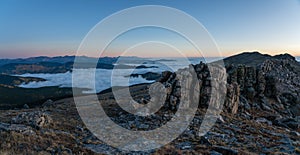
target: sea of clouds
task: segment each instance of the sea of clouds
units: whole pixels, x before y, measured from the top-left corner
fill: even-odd
[[[146,80],[141,77],[134,78],[126,77],[131,70],[125,69],[119,70],[121,71],[115,70],[113,71],[118,73],[113,75],[116,77],[112,77],[112,70],[104,69],[96,69],[95,71],[92,69],[79,69],[77,70],[73,70],[73,72],[69,72],[56,74],[24,74],[19,76],[26,77],[37,77],[41,78],[46,79],[46,81],[38,82],[31,82],[27,84],[23,84],[19,85],[20,87],[27,88],[37,88],[49,86],[70,87],[75,86],[73,87],[82,88],[86,88],[90,89],[90,91],[86,91],[86,93],[92,93],[99,92],[106,89],[111,87],[112,86],[125,86],[143,83],[150,83],[155,81],[150,81]],[[92,82],[91,78],[93,78],[94,76],[95,82],[95,86]],[[77,77],[76,78],[72,79],[72,74]],[[117,80],[112,83],[112,79]]]
[[[157,66],[157,68],[128,69],[116,69],[112,70],[106,69],[76,69],[71,72],[52,74],[23,74],[17,76],[26,77],[36,77],[46,79],[46,81],[36,82],[31,82],[27,84],[22,84],[18,86],[25,88],[37,88],[49,86],[70,87],[87,88],[91,90],[84,93],[90,93],[99,92],[103,90],[107,89],[113,86],[127,86],[144,83],[151,83],[155,81],[149,81],[145,79],[140,76],[135,78],[129,76],[130,74],[135,73],[142,74],[150,72],[160,73],[164,71],[170,71],[174,72],[181,68],[185,68],[190,64],[196,64],[201,61],[208,62],[214,61],[216,59],[209,59],[207,60],[199,58],[193,58],[188,60],[184,59],[177,59],[173,58],[166,61],[162,60],[158,61],[160,59],[152,59],[147,63],[142,65],[149,66]],[[77,77],[72,79],[72,74]],[[93,83],[92,77],[95,79],[95,83]],[[137,64],[126,64],[131,65],[137,66]]]

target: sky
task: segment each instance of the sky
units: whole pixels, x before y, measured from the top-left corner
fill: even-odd
[[[0,58],[11,58],[41,56],[75,55],[80,43],[90,30],[98,23],[106,17],[114,13],[130,7],[145,5],[162,5],[178,9],[192,16],[200,22],[207,30],[214,39],[223,56],[228,56],[246,51],[260,51],[260,52],[273,55],[283,53],[289,53],[295,56],[300,56],[300,0],[233,0],[229,1],[219,0],[186,1],[168,0],[162,2],[158,1],[116,1],[100,0],[102,1],[68,0],[63,1],[57,0],[28,0],[24,1],[16,0],[0,0]],[[163,40],[168,40],[185,49],[188,56],[196,56],[188,52],[192,50],[187,43],[173,32],[155,28],[143,28],[130,31],[116,38],[115,42],[111,44],[103,55],[108,56],[119,56],[126,51],[129,55],[139,55],[147,57],[168,56],[176,56],[174,50],[159,42],[151,42],[140,44],[129,49],[129,45],[143,41],[151,41],[156,39]],[[216,52],[210,51],[209,56],[219,56]],[[127,21],[120,21],[121,24]]]

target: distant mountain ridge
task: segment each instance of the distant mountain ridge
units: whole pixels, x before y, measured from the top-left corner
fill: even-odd
[[[289,54],[282,54],[273,56],[266,54],[262,54],[256,51],[254,52],[246,52],[231,56],[228,57],[224,59],[224,62],[238,63],[243,64],[251,64],[251,60],[256,58],[257,59],[261,61],[266,59],[275,58],[279,59],[283,58],[287,58],[295,60],[297,59]],[[65,55],[67,56],[57,56],[53,57],[43,56],[24,58],[8,59],[0,59],[0,66],[7,64],[14,63],[24,63],[28,64],[33,63],[47,62],[62,63],[74,62],[76,56],[72,55],[72,56]],[[117,62],[117,61],[121,56],[118,57],[103,57],[99,58],[100,63],[111,64]],[[81,62],[88,62],[98,60],[98,59],[98,58],[93,57],[81,56],[77,56],[77,59]],[[143,58],[131,56],[125,57],[122,58],[126,58],[131,61],[142,59]],[[160,59],[156,61],[172,61],[174,60],[163,59]],[[300,60],[300,56],[296,58],[298,59]],[[248,58],[248,62],[244,60]],[[235,59],[234,61],[232,60]]]
[[[235,65],[242,64],[255,67],[260,64],[261,64],[265,61],[269,59],[287,59],[291,60],[295,62],[297,62],[295,57],[294,57],[287,53],[273,56],[266,54],[262,54],[258,52],[245,52],[232,56],[228,57],[223,60],[226,66],[227,65]]]
[[[0,66],[7,64],[14,63],[34,63],[45,62],[49,62],[64,63],[74,61],[75,56],[66,56],[50,57],[44,56],[41,56],[37,57],[25,58],[9,59],[0,59]]]
[[[70,71],[74,68],[93,68],[95,67],[99,69],[112,69],[116,66],[119,69],[130,69],[134,68],[138,69],[147,68],[157,68],[154,66],[148,66],[142,65],[134,66],[122,64],[115,65],[121,57],[108,57],[95,58],[91,57],[83,56],[65,56],[51,57],[42,56],[38,57],[13,59],[0,59],[0,74],[17,74],[34,73],[32,74],[39,73],[48,73],[52,74],[59,73],[64,73]],[[122,63],[134,63],[143,62],[143,58],[133,57],[122,57],[126,60],[122,59]],[[77,62],[75,66],[74,65],[75,58]],[[96,67],[94,62],[97,62]]]
[[[52,57],[44,56],[41,56],[37,57],[24,58],[10,59],[0,59],[0,66],[7,64],[14,63],[24,63],[28,64],[33,63],[48,62],[59,63],[63,63],[74,62],[76,56],[60,56]],[[117,57],[100,57],[102,58],[98,58],[104,63],[111,63],[116,61],[117,59]],[[84,56],[77,56],[77,57],[80,61],[85,62],[94,61],[98,59],[96,58]]]

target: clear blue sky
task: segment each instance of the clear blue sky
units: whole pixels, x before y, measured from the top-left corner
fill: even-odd
[[[235,54],[244,51],[253,51],[255,50],[270,54],[276,54],[286,52],[300,56],[300,0],[232,0],[228,1],[224,0],[182,1],[166,1],[162,2],[158,1],[107,1],[103,0],[99,1],[84,0],[76,1],[67,0],[63,1],[59,0],[0,0],[0,58],[4,58],[27,57],[43,55],[53,56],[58,55],[74,55],[81,41],[90,29],[105,17],[123,9],[134,6],[151,4],[154,5],[162,5],[176,8],[185,12],[194,17],[202,23],[214,38],[220,49],[225,56]],[[158,37],[164,33],[157,33]],[[130,38],[136,40],[140,38]]]

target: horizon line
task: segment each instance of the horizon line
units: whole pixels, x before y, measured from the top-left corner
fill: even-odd
[[[71,55],[65,54],[67,55],[53,55],[55,56],[47,55],[32,56],[24,57],[20,57],[4,58],[0,58],[0,60],[7,59],[25,59],[41,57],[55,58],[56,57],[73,57],[71,56],[80,57],[97,58],[103,58],[107,57],[111,58],[124,57],[130,57],[147,58],[184,58],[186,57],[168,57],[164,56],[160,57],[152,57],[134,56],[121,56],[123,55],[117,56],[103,56],[97,57],[93,56],[79,55]],[[242,51],[228,56],[209,56],[204,58],[223,58],[224,58],[240,54],[245,53],[253,53],[257,52],[261,54],[266,54],[260,51],[252,51],[250,52]],[[293,55],[289,53],[285,52],[283,52],[279,54],[272,54],[274,55],[268,54],[267,55],[273,56],[283,54],[288,54],[293,56],[294,57],[300,57],[300,55]],[[190,56],[188,57],[185,58],[203,58],[205,57],[203,56],[196,57],[194,56]]]

